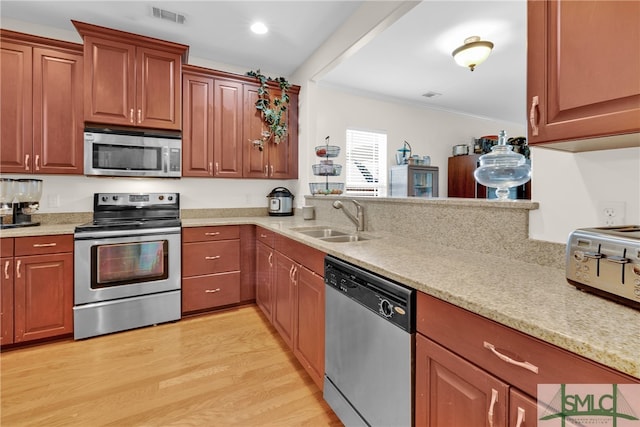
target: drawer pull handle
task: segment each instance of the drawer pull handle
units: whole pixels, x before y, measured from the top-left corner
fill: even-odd
[[[33,244],[33,247],[36,248],[49,247],[53,247],[57,246],[57,243],[44,243],[40,244]]]
[[[489,426],[492,427],[494,426],[493,413],[494,415],[494,408],[495,404],[498,400],[498,391],[492,388],[491,401],[490,406],[488,412],[488,418]]]
[[[5,279],[9,280],[8,279],[10,278],[8,269],[9,271],[10,262],[8,259],[6,262],[5,260],[4,273]]]
[[[220,234],[220,232],[205,232],[204,234],[207,236],[216,236]]]
[[[217,255],[219,256],[205,256],[205,260],[216,260],[221,258],[221,256]]]
[[[265,234],[261,234],[260,237],[263,238],[267,238],[267,235]]]
[[[537,125],[538,121],[536,117],[536,110],[539,104],[539,97],[537,96],[533,96],[529,116],[530,126],[532,131],[532,135],[537,137],[539,133],[539,129]]]
[[[502,360],[508,363],[521,367],[530,371],[534,373],[538,374],[539,368],[536,366],[528,362],[520,362],[513,359],[497,351],[494,345],[485,341],[484,344],[484,348],[488,349],[495,355]]]
[[[220,287],[215,289],[207,289],[206,288],[205,293],[216,293],[221,291]]]
[[[21,266],[21,260],[17,260],[16,268],[16,272],[17,278],[21,278],[20,270]]]
[[[517,416],[516,427],[522,427],[522,426],[525,421],[525,411],[523,408],[519,407],[517,409]]]

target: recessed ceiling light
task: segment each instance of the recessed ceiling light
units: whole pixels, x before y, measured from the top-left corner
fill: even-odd
[[[253,33],[258,34],[264,34],[268,32],[268,28],[267,27],[264,23],[260,22],[255,22],[257,23],[252,24],[250,28]]]

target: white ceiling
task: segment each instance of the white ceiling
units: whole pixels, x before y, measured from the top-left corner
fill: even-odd
[[[446,1],[425,0],[323,77],[320,83],[386,99],[494,119],[526,124],[526,0],[482,1]],[[75,33],[71,19],[190,45],[190,55],[248,70],[260,68],[276,75],[290,76],[328,38],[361,6],[362,1],[269,1],[4,1],[0,2],[0,14],[3,28],[14,29],[21,21]],[[450,52],[473,34],[496,44],[491,56],[473,72],[456,65]],[[180,25],[151,17],[152,5],[186,16],[185,25]],[[263,20],[270,28],[270,32],[261,37],[250,33],[247,28],[255,20]],[[442,95],[428,99],[421,95],[431,91]]]

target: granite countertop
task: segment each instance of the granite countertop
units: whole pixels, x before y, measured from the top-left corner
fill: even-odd
[[[373,238],[367,241],[344,243],[327,243],[292,230],[297,227],[327,225],[318,221],[306,221],[299,217],[259,217],[182,219],[183,227],[240,224],[256,224],[345,260],[512,328],[640,379],[640,312],[596,296],[579,291],[567,283],[564,270],[434,244],[425,237],[407,238],[386,233],[364,234]],[[14,237],[73,233],[74,224],[33,227],[16,230],[2,230],[2,237]]]

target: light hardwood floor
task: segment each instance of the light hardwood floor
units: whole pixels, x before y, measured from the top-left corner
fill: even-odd
[[[320,391],[307,375],[275,331],[262,316],[255,304],[219,313],[186,319],[176,322],[77,341],[70,340],[3,352],[1,356],[1,411],[0,423],[3,427],[22,426],[312,426],[341,426],[340,422],[324,401]]]

